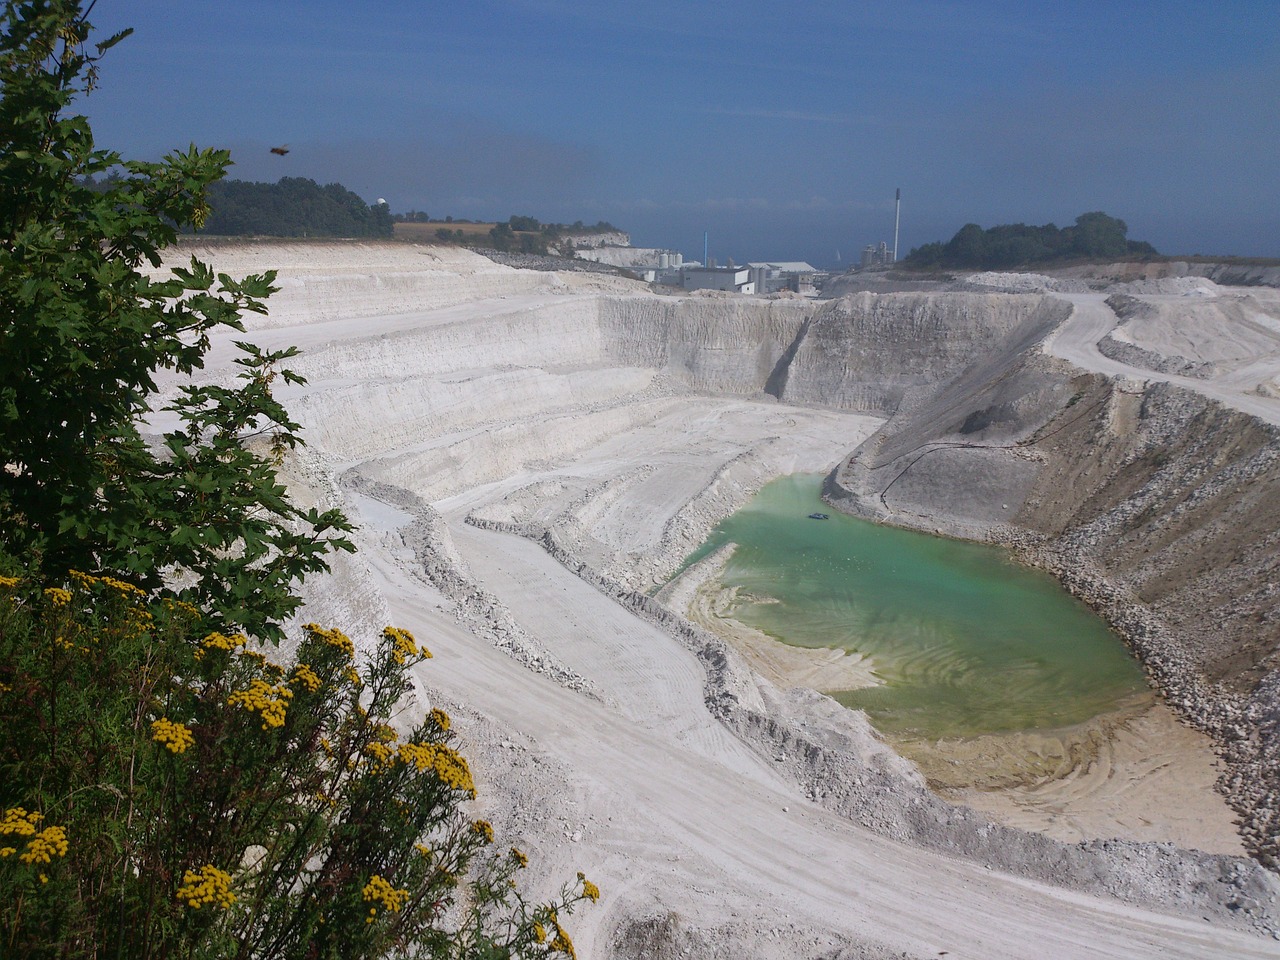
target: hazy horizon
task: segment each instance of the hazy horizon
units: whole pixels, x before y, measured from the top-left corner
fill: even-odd
[[[899,252],[953,235],[965,222],[1069,225],[1080,213],[1099,209],[1128,222],[1130,238],[1152,242],[1161,253],[1280,257],[1280,185],[1276,179],[1280,32],[1263,28],[1275,11],[1261,0],[1230,0],[1211,9],[1180,2],[1110,4],[1095,0],[1044,7],[996,0],[770,4],[749,0],[732,8],[657,0],[625,13],[558,0],[486,0],[438,8],[394,0],[358,10],[329,0],[296,3],[123,0],[94,9],[99,38],[128,25],[137,32],[106,55],[98,90],[77,105],[91,116],[99,144],[143,160],[192,142],[231,149],[234,179],[274,181],[286,175],[342,184],[370,201],[385,197],[392,210],[482,220],[526,213],[545,221],[607,220],[630,232],[636,245],[672,247],[700,259],[704,230],[717,260],[806,259],[818,265],[855,262],[864,244],[893,240],[893,190],[904,191]]]

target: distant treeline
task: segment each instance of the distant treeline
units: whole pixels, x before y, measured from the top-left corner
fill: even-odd
[[[531,216],[512,215],[507,221],[496,223],[487,233],[461,227],[452,227],[448,224],[470,225],[474,222],[446,217],[443,225],[434,231],[435,238],[447,243],[495,249],[504,252],[547,254],[551,246],[567,254],[565,237],[580,234],[618,232],[618,228],[604,220],[588,226],[579,220],[572,224],[543,223]],[[395,215],[396,222],[411,223],[430,223],[430,217],[417,211],[411,211],[407,214]]]
[[[385,204],[369,205],[359,196],[336,182],[322,186],[307,178],[284,177],[275,184],[233,180],[222,180],[211,184],[208,191],[212,211],[201,232],[212,235],[240,236],[244,235],[294,237],[391,237],[393,230],[393,219]]]
[[[1127,239],[1127,223],[1102,212],[1090,212],[1077,217],[1074,226],[1060,228],[1052,224],[1037,226],[1018,224],[998,225],[985,230],[977,224],[966,224],[947,243],[935,242],[913,249],[903,261],[911,267],[934,269],[964,268],[969,269],[990,269],[1009,268],[1072,260],[1157,256],[1157,252],[1151,244]]]

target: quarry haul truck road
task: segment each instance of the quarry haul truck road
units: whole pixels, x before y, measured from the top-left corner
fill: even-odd
[[[1228,380],[1206,379],[1162,373],[1124,363],[1106,356],[1098,349],[1098,343],[1118,326],[1118,317],[1106,302],[1107,294],[1053,294],[1073,304],[1071,317],[1045,340],[1044,351],[1085,369],[1117,377],[1172,383],[1201,394],[1272,424],[1280,424],[1280,399],[1259,395],[1245,390],[1280,373],[1280,361],[1273,357],[1255,365],[1253,382],[1243,389]],[[1178,351],[1173,345],[1165,345],[1170,354]]]

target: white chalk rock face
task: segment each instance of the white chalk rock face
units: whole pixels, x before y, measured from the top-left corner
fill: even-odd
[[[993,823],[930,794],[918,773],[877,738],[864,717],[811,690],[781,688],[753,671],[735,648],[652,597],[716,524],[773,478],[792,471],[830,474],[829,491],[846,509],[897,509],[894,520],[978,535],[1018,529],[1069,543],[1085,517],[1099,557],[1134,557],[1142,531],[1123,479],[1175,424],[1187,425],[1186,473],[1138,480],[1177,486],[1184,522],[1150,529],[1192,547],[1198,506],[1213,498],[1189,473],[1210,421],[1161,394],[1138,399],[1041,348],[1084,315],[1057,295],[988,292],[858,294],[832,301],[660,295],[622,276],[513,269],[460,249],[369,242],[194,244],[177,251],[176,262],[195,254],[231,275],[280,269],[268,316],[248,318],[249,336],[267,348],[298,344],[305,386],[280,385],[278,395],[303,426],[308,448],[285,463],[284,476],[301,501],[343,505],[358,523],[360,552],[308,584],[310,611],[367,641],[388,621],[411,629],[437,656],[418,675],[419,701],[448,707],[480,783],[480,811],[539,864],[527,893],[537,899],[580,869],[601,886],[606,901],[571,918],[580,955],[600,957],[878,955],[1024,957],[1029,943],[1051,956],[1265,957],[1275,885],[1248,863],[1120,840],[1073,846]],[[1216,314],[1242,338],[1211,357],[1228,365],[1253,343],[1235,321],[1273,315],[1264,302]],[[206,376],[230,383],[236,334],[216,341]],[[1172,320],[1156,314],[1128,330],[1148,350]],[[921,450],[946,447],[937,455],[880,494]],[[1212,592],[1188,567],[1186,602]],[[1249,450],[1258,471],[1271,440],[1257,433]],[[1200,525],[1225,537],[1239,514]],[[1061,425],[1059,446],[1040,441],[1045,424]],[[783,934],[761,939],[761,910]]]

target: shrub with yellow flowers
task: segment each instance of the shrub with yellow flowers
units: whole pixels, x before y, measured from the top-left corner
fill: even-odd
[[[493,825],[467,812],[477,788],[446,714],[427,710],[413,729],[396,726],[412,693],[410,672],[431,654],[403,628],[386,631],[366,658],[341,631],[308,623],[291,664],[277,663],[266,649],[207,630],[195,606],[150,597],[111,577],[76,574],[62,587],[41,589],[19,577],[0,578],[0,770],[0,956],[62,956],[67,949],[122,957],[382,957],[416,949],[415,956],[447,958],[574,956],[562,917],[600,892],[582,873],[549,904],[526,903],[516,878],[530,861],[517,847],[497,852]]]

